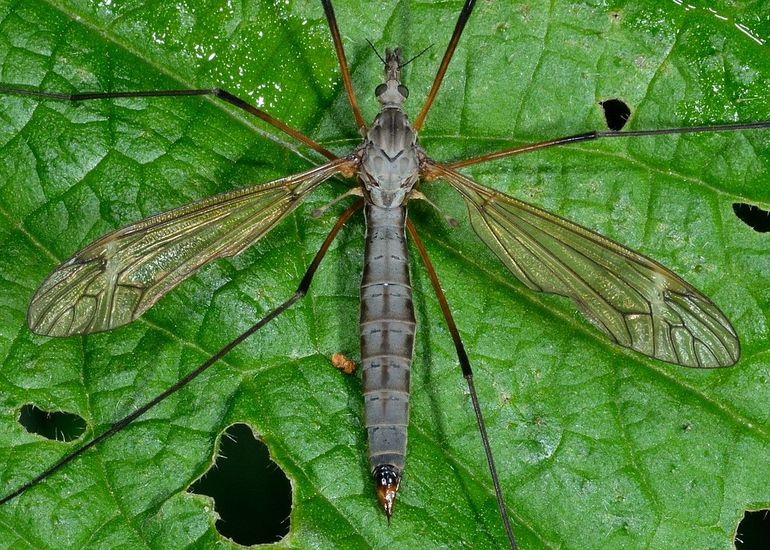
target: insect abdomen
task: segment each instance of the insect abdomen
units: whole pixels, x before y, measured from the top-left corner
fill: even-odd
[[[365,423],[368,433],[370,466],[375,477],[392,479],[387,483],[378,478],[378,493],[380,485],[393,485],[393,497],[404,466],[409,412],[409,383],[415,328],[415,321],[408,265],[408,256],[405,237],[406,207],[387,209],[368,204],[365,209],[367,228],[365,259],[361,288],[360,336],[365,410]]]

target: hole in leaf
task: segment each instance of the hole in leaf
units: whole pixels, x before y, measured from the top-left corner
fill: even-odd
[[[631,111],[626,103],[618,99],[611,99],[599,102],[604,111],[605,118],[608,128],[613,131],[619,131],[624,127],[630,116]]]
[[[733,210],[738,218],[756,231],[761,233],[770,232],[770,212],[762,209],[757,206],[744,203],[733,203]]]
[[[743,518],[737,527],[735,538],[735,546],[737,550],[745,550],[764,549],[768,548],[768,541],[770,538],[770,510],[764,509],[755,511],[746,511]]]
[[[45,411],[31,404],[27,404],[21,408],[18,421],[28,432],[43,436],[48,439],[67,442],[77,439],[86,430],[86,421],[78,415],[70,413]]]
[[[217,461],[208,472],[190,487],[189,492],[211,496],[215,502],[215,509],[219,517],[215,527],[221,535],[245,546],[263,543],[273,543],[285,536],[289,530],[289,517],[291,509],[291,487],[286,476],[270,458],[267,446],[255,437],[249,426],[239,423],[229,427],[221,437]]]

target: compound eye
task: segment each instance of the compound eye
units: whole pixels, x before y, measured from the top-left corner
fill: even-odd
[[[383,83],[377,86],[375,90],[375,97],[379,97],[385,93],[387,89],[387,84]]]
[[[409,92],[406,86],[400,85],[398,85],[398,90],[399,92],[405,99],[409,97]]]

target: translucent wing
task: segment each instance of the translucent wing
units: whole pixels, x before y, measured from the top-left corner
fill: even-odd
[[[86,247],[58,267],[42,284],[33,298],[28,311],[28,324],[31,330],[39,334],[61,336],[91,333],[111,329],[133,321],[164,295],[203,265],[215,259],[236,255],[262,237],[293,210],[312,191],[322,182],[339,173],[351,173],[353,160],[341,159],[299,174],[283,178],[267,184],[238,190],[214,196],[146,219],[108,234]]]
[[[733,365],[738,360],[740,353],[739,341],[733,328],[722,312],[708,298],[665,267],[587,229],[502,193],[487,188],[448,168],[433,164],[426,168],[430,177],[438,177],[450,183],[465,198],[473,228],[484,243],[489,246],[515,276],[533,290],[558,294],[571,298],[586,317],[616,343],[660,360],[685,366],[709,368]]]

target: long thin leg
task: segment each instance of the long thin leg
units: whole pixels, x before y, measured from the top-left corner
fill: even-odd
[[[43,99],[74,102],[120,98],[201,96],[213,96],[233,105],[257,117],[331,160],[338,159],[336,155],[300,132],[290,127],[258,108],[251,105],[230,93],[220,88],[144,91],[103,92],[70,94],[47,92],[8,87],[0,87],[0,94],[10,94],[34,97]]]
[[[417,247],[422,260],[425,266],[455,346],[462,373],[468,385],[473,407],[495,492],[498,506],[506,534],[512,550],[517,550],[517,544],[510,523],[499,480],[489,439],[487,434],[483,417],[473,381],[473,375],[470,362],[446,299],[426,250],[411,221],[407,219],[407,229],[411,238]]]
[[[366,130],[366,125],[357,102],[353,88],[345,53],[333,8],[330,0],[321,0],[328,23],[332,37],[339,63],[344,86],[355,119],[356,125],[363,136]]]
[[[593,131],[508,149],[490,153],[445,165],[449,168],[455,169],[532,151],[562,145],[605,138],[620,138],[710,132],[727,132],[754,129],[765,129],[770,128],[770,121],[758,121],[759,122],[725,124],[721,125],[711,125],[681,128],[669,128],[650,130],[624,131]]]
[[[4,504],[52,475],[94,446],[120,432],[141,416],[173,394],[186,386],[210,367],[225,356],[234,348],[282,313],[306,295],[315,273],[332,242],[343,226],[362,205],[363,201],[359,200],[344,211],[326,238],[307,270],[300,283],[296,292],[287,300],[276,308],[246,331],[230,342],[192,371],[168,389],[151,400],[130,414],[111,425],[109,429],[64,457],[45,471],[1,499],[0,505]]]
[[[466,0],[466,1],[459,15],[455,28],[451,37],[440,66],[425,102],[413,125],[414,129],[418,132],[422,127],[426,117],[438,92],[449,64],[453,55],[468,19],[470,16],[476,0]]]

